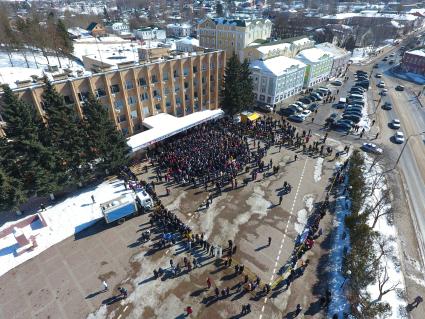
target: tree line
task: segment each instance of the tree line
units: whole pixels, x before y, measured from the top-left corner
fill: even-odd
[[[62,67],[59,56],[69,56],[73,51],[73,44],[68,34],[67,29],[63,20],[55,17],[54,13],[50,13],[44,18],[36,12],[32,13],[25,17],[17,16],[15,20],[10,20],[6,6],[0,7],[0,43],[8,56],[10,64],[13,68],[14,64],[12,56],[14,52],[19,52],[23,57],[28,68],[31,67],[29,63],[31,54],[37,68],[39,68],[34,51],[40,51],[50,65],[49,55],[54,54],[58,61],[59,66]]]
[[[46,79],[42,96],[43,116],[38,116],[34,107],[16,96],[8,86],[4,86],[0,102],[3,119],[6,123],[4,136],[0,138],[0,211],[9,210],[16,210],[32,196],[45,196],[77,185],[81,186],[94,178],[117,172],[122,165],[126,165],[128,161],[129,148],[123,135],[115,126],[109,117],[107,108],[103,106],[90,94],[84,103],[82,119],[78,117],[73,105],[66,104],[62,95],[58,93],[52,84]]]

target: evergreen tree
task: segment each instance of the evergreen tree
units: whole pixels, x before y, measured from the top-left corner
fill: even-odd
[[[240,77],[240,82],[242,86],[242,95],[243,101],[242,101],[244,110],[245,109],[249,109],[250,107],[255,105],[255,100],[253,91],[254,87],[252,78],[252,74],[249,66],[250,66],[249,62],[246,58],[243,63],[241,65]]]
[[[217,2],[216,7],[216,14],[218,17],[222,17],[224,15],[223,4],[221,2]]]
[[[47,119],[47,123],[44,127],[42,136],[43,144],[49,148],[54,154],[56,161],[55,165],[59,183],[64,186],[79,180],[80,173],[79,171],[85,163],[84,154],[84,131],[82,128],[82,124],[77,115],[73,107],[65,104],[63,96],[59,94],[49,81],[45,80],[44,92],[42,96],[43,106]]]
[[[7,175],[0,167],[0,211],[15,210],[19,210],[19,206],[26,201],[27,198],[21,188],[21,185],[18,180]]]
[[[52,164],[53,160],[52,155],[39,141],[39,133],[35,111],[31,106],[21,100],[19,100],[8,86],[4,86],[2,98],[1,102],[3,111],[2,115],[7,124],[5,128],[5,133],[7,137],[0,140],[0,164],[5,174],[12,177],[18,181],[20,186],[27,197],[37,194],[46,194],[55,190],[57,185],[55,181],[55,177]]]
[[[68,55],[72,53],[73,51],[73,43],[69,37],[66,26],[65,25],[62,19],[58,19],[56,26],[56,31],[58,35],[59,39],[59,43],[60,49],[64,55]]]
[[[87,152],[88,160],[92,163],[96,163],[96,165],[103,173],[106,169],[110,172],[117,172],[119,167],[128,163],[128,156],[130,149],[123,134],[117,130],[114,124],[109,117],[108,110],[104,107],[90,94],[84,108],[85,122],[85,126],[87,137],[86,145],[88,149]]]
[[[240,82],[240,77],[241,65],[238,58],[234,52],[228,61],[226,66],[224,78],[224,88],[222,92],[222,108],[225,113],[232,116],[242,111],[244,107],[243,102],[244,102],[243,93],[243,83]]]

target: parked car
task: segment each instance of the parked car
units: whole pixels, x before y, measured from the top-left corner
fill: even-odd
[[[382,109],[387,110],[391,110],[392,108],[392,106],[390,102],[386,102],[382,105]]]
[[[295,115],[291,115],[287,118],[290,120],[294,122],[300,123],[304,121],[305,119],[305,117],[297,114],[293,114]]]
[[[402,85],[397,85],[395,88],[395,90],[400,91],[404,91],[405,87]]]
[[[393,60],[392,58],[389,62],[389,64],[394,64],[395,62],[394,58]]]
[[[355,123],[356,124],[360,122],[362,117],[357,115],[351,114],[350,115],[344,114],[343,117],[344,120],[349,120]]]
[[[375,68],[379,68],[379,64],[375,64],[374,67]]]
[[[335,80],[331,82],[332,85],[337,86],[342,86],[343,84],[343,82],[339,80]]]
[[[277,112],[281,115],[288,116],[293,115],[299,112],[298,111],[298,110],[292,107],[287,107],[289,108],[282,108]]]
[[[385,88],[385,82],[384,81],[380,81],[377,85],[377,87],[381,88]]]
[[[305,118],[309,116],[311,113],[311,111],[307,109],[308,110],[305,110],[298,115],[302,116],[305,117]]]
[[[362,112],[358,110],[349,110],[345,112],[344,111],[343,115],[350,116],[352,115],[357,116],[361,118],[362,116]]]
[[[350,131],[352,128],[352,126],[346,122],[344,121],[336,121],[338,122],[333,123],[332,127],[334,128],[332,129],[343,131]]]
[[[315,103],[311,103],[313,104],[309,105],[308,110],[309,110],[313,112],[319,108],[319,104]]]
[[[382,78],[382,74],[378,73],[376,73],[375,76],[377,78]]]
[[[327,123],[331,123],[331,124],[335,122],[338,115],[338,113],[333,113],[325,120]]]
[[[393,139],[394,137],[394,142],[398,144],[401,144],[405,142],[405,140],[404,133],[400,131],[398,131],[394,134]]]
[[[382,148],[380,148],[376,145],[372,143],[364,143],[361,148],[363,151],[376,154],[382,154],[383,152]]]
[[[399,129],[401,126],[401,124],[399,119],[393,119],[393,120],[390,124],[391,128],[395,129]]]
[[[383,89],[379,94],[382,96],[386,96],[388,92],[388,89]]]
[[[273,107],[269,105],[258,105],[254,108],[260,111],[265,113],[269,113],[273,111]]]
[[[291,107],[297,110],[297,112],[301,112],[305,109],[297,104],[292,104],[288,107]]]
[[[310,104],[312,102],[309,98],[305,97],[303,97],[298,100],[305,104]]]
[[[340,102],[333,104],[332,106],[336,108],[337,109],[342,109],[346,108],[347,104],[345,103],[338,103]]]
[[[312,93],[309,98],[312,97],[316,100],[314,101],[322,101],[323,99],[321,95],[317,93]]]

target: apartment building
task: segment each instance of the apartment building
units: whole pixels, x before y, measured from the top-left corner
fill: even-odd
[[[307,65],[304,83],[304,87],[311,87],[321,82],[328,80],[330,76],[333,64],[333,55],[330,53],[317,48],[309,48],[301,51],[295,58],[300,61]]]
[[[206,50],[203,52],[185,53],[178,55],[170,55],[157,62],[117,69],[84,77],[67,79],[53,82],[56,90],[63,95],[66,103],[74,106],[76,112],[79,117],[83,117],[83,108],[86,98],[90,92],[96,96],[104,107],[108,108],[110,116],[117,128],[121,130],[125,135],[130,136],[145,130],[143,126],[144,119],[162,113],[168,114],[179,117],[203,110],[213,110],[219,108],[219,92],[222,82],[226,60],[226,52],[219,50]],[[39,114],[43,114],[42,100],[43,84],[33,84],[32,86],[16,89],[15,92],[23,99],[33,104]]]
[[[235,53],[239,54],[239,52],[255,41],[260,39],[265,40],[270,38],[272,27],[272,22],[267,19],[248,20],[236,19],[229,20],[222,18],[216,18],[212,19],[208,17],[198,24],[198,34],[200,42],[199,45],[202,47],[225,50],[227,55],[229,56],[235,52]]]

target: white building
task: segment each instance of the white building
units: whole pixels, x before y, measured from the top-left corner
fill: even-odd
[[[149,27],[144,27],[146,28],[141,28],[134,31],[135,35],[137,39],[146,40],[165,40],[166,38],[166,31],[158,28],[157,27],[153,28]]]
[[[199,46],[199,40],[194,38],[188,37],[186,37],[176,41],[176,49],[177,51],[186,52],[192,52],[196,50]]]
[[[307,65],[305,77],[304,82],[304,87],[310,87],[315,85],[328,79],[330,75],[332,69],[333,61],[333,55],[320,49],[316,48],[309,48],[301,51],[295,58],[300,61]]]
[[[124,22],[114,22],[116,23],[112,23],[105,26],[106,31],[109,33],[115,34],[118,35],[124,34],[128,34],[130,33],[130,29],[128,24]]]
[[[305,74],[307,65],[297,60],[283,56],[279,56],[265,60],[254,60],[250,65],[252,73],[254,88],[254,94],[255,98],[258,103],[266,103],[270,105],[274,105],[295,94],[299,93],[303,87]]]
[[[346,70],[348,66],[351,56],[351,52],[350,52],[331,43],[325,42],[326,43],[317,44],[316,47],[324,51],[333,55],[333,63],[330,75],[330,77],[338,77],[342,75]]]
[[[181,37],[185,37],[190,36],[192,31],[192,26],[189,24],[185,23],[179,24],[180,23],[176,23],[172,24],[169,24],[166,26],[166,30],[167,36]]]

